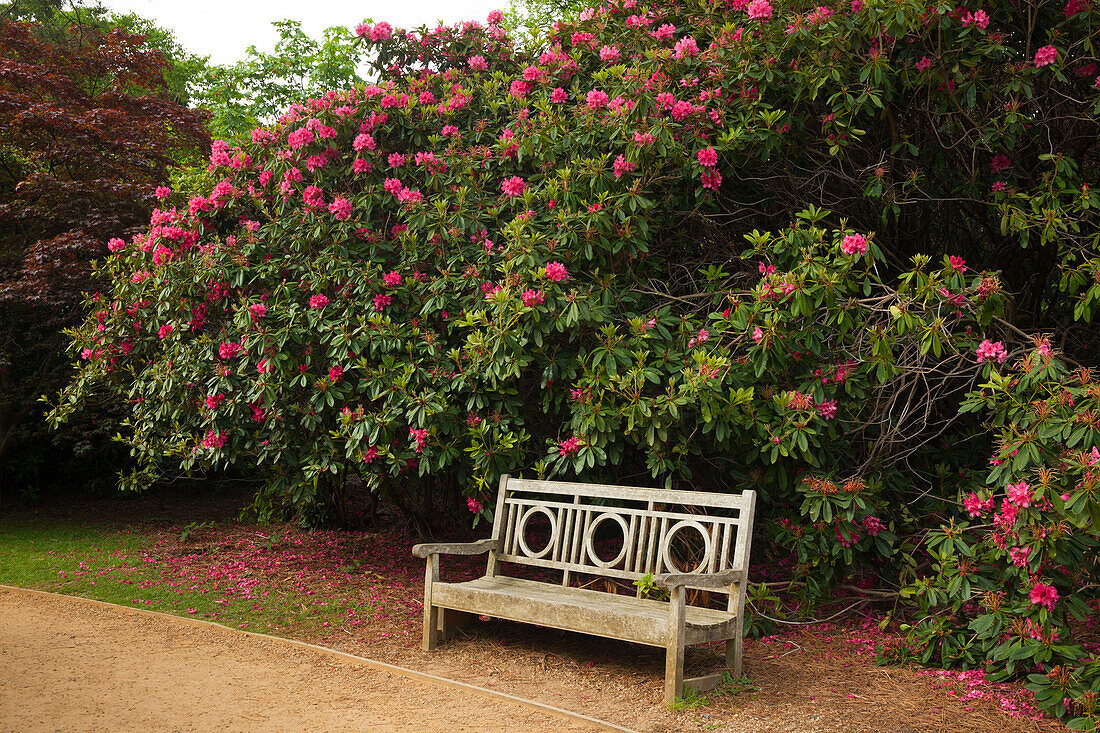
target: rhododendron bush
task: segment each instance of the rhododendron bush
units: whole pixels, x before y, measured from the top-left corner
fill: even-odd
[[[1089,323],[1100,297],[1093,189],[1097,68],[1089,38],[1099,16],[1086,6],[962,7],[913,3],[687,3],[641,7],[627,0],[563,21],[532,54],[516,50],[498,21],[408,32],[374,22],[355,29],[376,55],[379,82],[296,104],[275,125],[212,147],[208,194],[164,203],[144,235],[115,243],[102,268],[113,287],[89,299],[89,321],[73,334],[83,369],[54,407],[61,420],[93,394],[113,394],[131,408],[126,439],[148,469],[130,480],[140,485],[161,469],[254,466],[267,480],[257,506],[339,507],[343,477],[355,473],[378,495],[413,512],[444,504],[490,520],[492,487],[502,471],[727,490],[756,489],[761,493],[762,549],[793,554],[793,583],[809,601],[848,579],[901,590],[921,606],[911,653],[942,664],[987,664],[990,674],[1033,674],[1050,711],[1087,715],[1098,677],[1072,624],[1095,611],[1100,510],[1091,451],[1098,443],[1096,377],[1071,365],[1095,362],[1098,344]]]

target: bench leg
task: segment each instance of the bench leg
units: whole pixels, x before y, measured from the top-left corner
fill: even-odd
[[[730,669],[735,679],[742,679],[742,668],[743,632],[740,626],[739,626],[733,639],[725,641],[725,661],[726,667]]]
[[[432,604],[432,597],[433,583],[439,580],[439,562],[438,555],[432,554],[427,559],[425,577],[425,589],[423,613],[423,626],[422,649],[427,652],[436,649],[439,636],[439,629],[441,621],[441,610]]]
[[[684,629],[685,603],[685,590],[683,585],[672,589],[670,603],[669,641],[666,650],[666,665],[664,701],[666,705],[672,705],[676,699],[683,695],[685,638]]]
[[[459,627],[468,625],[477,619],[477,615],[471,613],[450,609],[437,609],[438,617],[438,641],[445,641],[453,637]]]

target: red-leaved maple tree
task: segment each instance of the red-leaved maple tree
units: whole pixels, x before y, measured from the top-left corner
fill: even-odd
[[[168,62],[160,52],[145,46],[143,36],[76,23],[59,33],[45,33],[42,26],[0,18],[0,476],[9,468],[13,444],[42,444],[30,438],[43,430],[36,398],[64,382],[73,360],[61,330],[77,319],[81,292],[93,288],[91,261],[107,253],[107,240],[148,222],[157,186],[166,183],[172,163],[187,160],[210,143],[205,129],[206,112],[186,108],[169,96],[164,73]]]

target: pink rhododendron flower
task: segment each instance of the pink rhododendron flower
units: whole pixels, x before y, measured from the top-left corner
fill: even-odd
[[[714,169],[704,171],[701,175],[701,183],[703,188],[707,189],[716,190],[720,187],[722,180],[722,176]]]
[[[405,165],[406,161],[406,156],[400,153],[395,152],[389,154],[387,157],[387,162],[390,167],[396,169]]]
[[[289,133],[287,140],[289,147],[293,149],[306,146],[314,141],[314,134],[309,130],[305,128],[300,128]]]
[[[488,65],[486,59],[480,55],[476,55],[471,57],[466,61],[471,70],[479,71],[488,70]]]
[[[1008,354],[1002,342],[992,342],[988,339],[984,339],[979,345],[976,350],[976,356],[979,363],[989,359],[996,359],[999,363],[1003,363],[1007,358]]]
[[[684,119],[695,113],[697,109],[692,103],[685,100],[679,100],[674,103],[670,112],[673,119],[679,121]]]
[[[173,330],[173,326],[169,324],[163,324],[158,330],[158,336],[161,340],[165,338],[171,334]]]
[[[356,152],[360,152],[363,150],[372,151],[376,149],[376,143],[372,135],[365,133],[359,133],[353,141],[353,148]]]
[[[1030,504],[1033,497],[1033,492],[1029,484],[1023,480],[1015,484],[1008,484],[1006,487],[1006,495],[1009,501],[1016,506],[1022,508],[1027,508]]]
[[[928,69],[931,65],[931,59],[927,56],[922,56],[922,58],[915,63],[915,67],[917,71],[922,72]]]
[[[616,179],[621,178],[626,173],[633,171],[637,166],[637,164],[626,160],[625,156],[619,154],[615,160],[613,166],[613,172]]]
[[[372,462],[378,458],[379,454],[378,448],[372,445],[367,448],[363,455],[363,461],[368,464]]]
[[[495,10],[490,12],[487,18],[487,23],[490,25],[497,25],[503,21],[504,16],[502,10]]]
[[[589,109],[596,110],[606,106],[609,98],[606,92],[594,89],[588,92],[586,96],[586,103]]]
[[[697,151],[697,160],[701,165],[711,167],[716,166],[718,159],[717,151],[712,147],[710,147]]]
[[[170,187],[164,186],[158,186],[155,190],[155,196],[158,200],[162,200],[166,198],[171,195],[172,191]]]
[[[241,344],[233,342],[224,342],[220,344],[218,352],[219,356],[224,359],[230,359],[235,357],[241,353],[242,349]]]
[[[621,56],[619,49],[613,46],[604,45],[600,50],[599,54],[602,61],[607,62],[617,61]]]
[[[383,188],[388,193],[395,196],[405,189],[400,180],[396,178],[387,178],[384,182]]]
[[[841,245],[841,250],[844,254],[849,255],[857,254],[862,255],[866,253],[868,249],[867,241],[862,234],[858,234],[848,235],[843,238]]]
[[[971,492],[963,499],[963,504],[970,517],[978,517],[984,512],[990,511],[993,507],[993,499],[990,498],[983,501],[976,493]]]
[[[860,535],[854,526],[847,528],[842,528],[839,524],[835,530],[838,543],[843,547],[847,548],[852,546],[860,539]]]
[[[1094,445],[1090,454],[1088,454],[1086,461],[1087,465],[1094,466],[1100,463],[1100,450]]]
[[[254,321],[262,318],[266,315],[267,309],[263,303],[257,303],[249,306],[249,310],[251,314],[251,317]]]
[[[863,519],[862,524],[868,535],[872,537],[877,537],[878,535],[885,527],[879,518],[871,516],[868,516]]]
[[[1087,9],[1088,5],[1087,0],[1068,0],[1064,8],[1064,15],[1067,17],[1071,17]]]
[[[564,456],[574,455],[579,451],[580,445],[580,439],[574,436],[559,442],[559,455]]]
[[[1058,50],[1053,45],[1048,45],[1037,50],[1034,59],[1034,65],[1038,68],[1051,64],[1058,58]]]
[[[991,190],[995,192],[1002,192],[1006,190],[1006,182],[998,180],[994,182],[991,186]]]
[[[1026,567],[1031,553],[1031,549],[1026,547],[1014,547],[1009,550],[1010,559],[1013,564],[1019,567]]]
[[[345,221],[350,218],[352,207],[350,203],[343,197],[336,197],[330,205],[329,210],[337,221]]]
[[[749,19],[755,19],[765,20],[773,18],[773,8],[768,0],[754,0],[748,4],[746,8]]]
[[[968,12],[962,17],[961,21],[963,26],[975,25],[984,31],[988,26],[991,21],[985,11],[980,9],[974,12]]]
[[[476,499],[472,497],[467,497],[467,504],[469,511],[473,513],[479,513],[482,509],[482,504]]]
[[[417,429],[410,428],[409,433],[410,438],[414,440],[414,449],[417,453],[422,452],[426,442],[427,430],[423,428]]]
[[[674,58],[678,59],[692,57],[699,54],[699,50],[695,40],[692,36],[688,36],[681,39],[675,44],[674,51]]]
[[[643,133],[635,131],[634,138],[635,143],[641,145],[649,145],[655,143],[655,136],[650,133]]]
[[[392,296],[383,294],[377,294],[371,299],[375,310],[380,311],[392,304]]]
[[[271,131],[261,128],[254,128],[250,133],[253,143],[266,146],[275,143],[277,139],[276,135]]]
[[[549,262],[545,267],[544,273],[546,278],[555,282],[559,282],[569,278],[569,276],[565,267],[561,262]]]
[[[649,34],[657,40],[665,40],[670,39],[676,34],[676,26],[666,23],[660,26]]]
[[[990,162],[990,168],[993,173],[996,173],[1011,167],[1011,160],[1006,156],[1002,154],[998,154],[993,156]]]
[[[324,206],[324,198],[323,191],[318,187],[314,185],[310,185],[305,188],[303,192],[303,201],[306,206],[312,208],[318,208]]]
[[[1056,603],[1059,596],[1055,588],[1051,585],[1036,581],[1029,592],[1029,598],[1032,604],[1040,605],[1045,607],[1049,610],[1053,611]]]
[[[344,373],[343,367],[339,365],[335,365],[329,369],[329,378],[334,382],[338,382],[342,381]]]
[[[522,292],[522,301],[525,306],[532,307],[543,304],[545,297],[541,290],[527,289]]]
[[[958,256],[949,256],[949,263],[951,268],[961,273],[965,273],[968,269],[963,258]]]
[[[390,23],[382,22],[371,28],[369,32],[369,38],[373,41],[380,41],[389,39],[394,31]]]
[[[526,182],[521,178],[516,175],[502,181],[501,190],[508,196],[513,198],[520,197],[526,188]]]
[[[568,95],[563,88],[557,87],[552,92],[550,96],[550,101],[553,103],[565,103],[568,99]]]
[[[396,271],[392,271],[383,275],[383,283],[388,287],[392,288],[401,285],[403,281],[402,275]]]
[[[110,251],[115,253],[120,252],[125,249],[125,241],[119,238],[112,238],[108,241],[107,246]]]
[[[827,420],[834,418],[837,413],[838,407],[836,400],[832,399],[827,399],[816,404],[816,407],[818,414],[822,419]]]
[[[329,300],[325,294],[315,294],[310,297],[309,302],[310,307],[316,309],[322,309],[329,304]]]
[[[531,83],[521,80],[513,80],[510,85],[510,96],[517,99],[523,99],[530,91],[532,87]]]
[[[751,336],[754,342],[758,343],[764,338],[764,334],[760,327],[756,325],[753,329]]]
[[[224,446],[227,440],[227,435],[223,432],[215,433],[211,428],[207,433],[202,442],[202,446],[206,448],[220,448]]]

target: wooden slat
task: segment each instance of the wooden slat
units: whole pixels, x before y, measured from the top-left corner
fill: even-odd
[[[503,547],[504,554],[515,555],[516,538],[515,536],[516,524],[518,520],[517,512],[517,508],[515,504],[509,503],[506,520],[506,538]]]
[[[646,556],[646,561],[641,574],[651,573],[656,574],[656,568],[655,549],[657,540],[658,522],[656,517],[651,517],[649,522],[650,528],[648,536]]]
[[[718,537],[720,523],[713,523],[711,528],[710,543],[710,553],[704,568],[705,572],[712,573],[716,572],[716,568],[719,542]]]
[[[509,490],[515,492],[528,492],[544,494],[556,494],[568,496],[581,496],[638,501],[652,501],[664,504],[679,504],[703,507],[717,507],[743,509],[747,505],[743,494],[729,494],[608,485],[534,480],[512,478],[509,482]]]
[[[666,646],[671,608],[667,602],[636,598],[626,595],[615,595],[592,590],[560,587],[527,580],[505,577],[485,578],[461,583],[435,583],[433,590],[433,604],[442,607],[619,639],[658,646]],[[683,624],[688,643],[699,643],[700,639],[730,638],[738,621],[731,613],[688,605],[684,610]]]
[[[579,564],[583,550],[583,528],[588,512],[582,507],[577,507],[573,533],[573,541],[569,558],[569,562],[575,564]]]
[[[744,492],[747,502],[746,521],[738,527],[733,564],[733,569],[742,569],[747,567],[751,538],[754,508],[755,504],[755,492],[751,491]]]
[[[590,504],[579,504],[577,506],[601,513],[613,513],[625,516],[647,516],[664,517],[678,521],[716,522],[724,524],[741,524],[744,520],[740,517],[735,518],[720,516],[694,514],[683,512],[675,512],[625,507],[613,507]],[[546,507],[551,509],[574,506],[574,504],[511,496],[507,500],[507,504],[525,508],[536,507]]]
[[[718,568],[718,572],[726,570],[729,566],[729,559],[730,561],[729,551],[731,536],[733,529],[730,525],[726,525],[723,529],[720,553],[720,562]]]
[[[668,527],[668,517],[661,517],[660,526],[657,539],[656,560],[654,574],[660,574],[664,572],[679,572],[674,568],[665,568],[664,549]]]
[[[636,541],[638,531],[639,519],[638,515],[631,515],[628,527],[628,532],[626,537],[624,537],[623,560],[623,569],[627,571],[632,571],[632,558],[634,554],[634,545]]]

